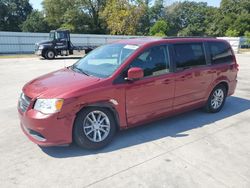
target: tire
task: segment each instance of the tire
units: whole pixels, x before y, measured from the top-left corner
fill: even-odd
[[[223,107],[227,96],[227,91],[224,85],[220,84],[221,85],[216,86],[211,93],[207,101],[205,108],[206,111],[210,113],[216,113],[220,111]]]
[[[73,136],[75,143],[82,148],[87,149],[100,149],[104,147],[111,142],[116,132],[116,122],[113,115],[109,110],[105,108],[95,107],[90,107],[88,108],[83,110],[79,112],[76,118],[74,123]],[[97,124],[95,123],[99,121],[101,123]]]
[[[46,59],[46,56],[44,55],[40,56],[44,59]]]
[[[52,50],[47,50],[45,54],[46,59],[49,59],[50,60],[55,58],[55,52]]]
[[[46,54],[43,50],[41,56],[41,57],[45,59],[46,59]]]

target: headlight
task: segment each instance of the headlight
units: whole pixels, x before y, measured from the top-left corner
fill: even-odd
[[[42,45],[41,45],[37,48],[40,50],[41,50],[45,47]]]
[[[62,99],[37,99],[34,106],[34,109],[41,112],[45,114],[50,114],[58,112],[61,110],[64,100]]]

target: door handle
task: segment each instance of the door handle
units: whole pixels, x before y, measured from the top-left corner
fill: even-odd
[[[168,84],[172,81],[169,79],[167,79],[163,81],[163,84]]]
[[[186,74],[180,77],[182,78],[186,78],[191,76],[193,74],[189,73],[187,74]]]
[[[216,73],[216,71],[215,70],[212,70],[208,71],[208,73]]]

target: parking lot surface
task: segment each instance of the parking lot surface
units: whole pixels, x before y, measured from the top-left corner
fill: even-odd
[[[11,187],[112,187],[181,187],[185,188],[204,187],[250,187],[250,55],[237,55],[237,60],[240,66],[237,89],[234,96],[228,98],[222,111],[215,114],[209,114],[200,110],[196,110],[118,133],[112,143],[102,150],[92,151],[83,150],[73,145],[66,147],[56,147],[42,148],[29,141],[20,129],[17,113],[17,101],[23,85],[28,81],[38,76],[74,63],[78,58],[59,59],[50,61],[36,58],[0,59],[0,143],[0,187],[4,188]]]

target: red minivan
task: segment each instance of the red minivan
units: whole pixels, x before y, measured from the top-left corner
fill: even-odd
[[[233,94],[236,86],[238,67],[234,54],[230,46],[226,41],[213,38],[140,38],[120,41],[97,48],[71,66],[39,77],[29,82],[24,86],[19,99],[18,110],[22,129],[30,140],[41,146],[64,145],[74,141],[81,147],[89,149],[95,149],[103,147],[110,142],[118,130],[125,129],[165,117],[202,107],[207,111],[214,113],[222,110],[226,97]]]

